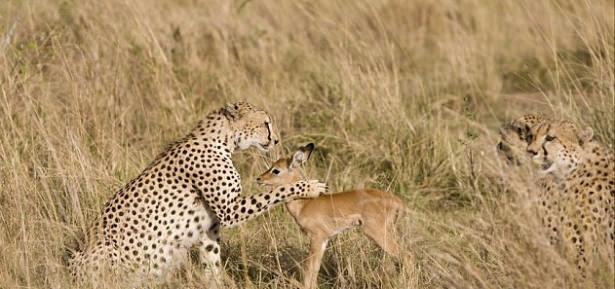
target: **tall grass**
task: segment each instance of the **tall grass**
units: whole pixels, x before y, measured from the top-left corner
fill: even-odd
[[[283,155],[300,143],[316,142],[317,150],[308,169],[309,175],[326,180],[335,191],[366,186],[387,189],[404,199],[412,210],[399,224],[405,249],[415,256],[400,271],[365,237],[352,232],[339,236],[330,244],[321,273],[322,288],[614,288],[613,260],[607,260],[582,283],[575,276],[573,266],[548,244],[535,215],[534,198],[525,168],[512,170],[497,160],[494,149],[500,124],[530,111],[567,119],[593,127],[599,140],[613,148],[615,138],[615,27],[612,1],[564,0],[541,1],[439,0],[311,1],[65,0],[9,0],[0,2],[0,288],[67,288],[71,286],[62,259],[63,249],[86,230],[112,193],[140,172],[165,145],[184,134],[209,111],[228,101],[247,100],[271,112],[282,135],[283,145],[268,158],[250,151],[235,157],[247,194],[263,190],[252,182],[271,158]],[[307,252],[306,240],[283,209],[223,232],[227,274],[242,288],[292,288],[298,265]],[[203,285],[198,269],[190,266],[171,283]]]

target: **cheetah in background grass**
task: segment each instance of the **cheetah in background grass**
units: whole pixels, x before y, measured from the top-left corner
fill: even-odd
[[[565,248],[573,257],[577,266],[583,274],[587,271],[586,267],[591,265],[597,251],[602,251],[611,261],[615,257],[614,253],[615,237],[615,166],[614,157],[607,147],[599,143],[593,139],[593,132],[591,128],[580,130],[574,124],[564,121],[555,121],[548,123],[542,123],[534,129],[532,140],[527,149],[534,161],[540,164],[543,174],[551,176],[559,186],[561,204],[558,208],[559,216],[559,231]],[[613,266],[612,261],[607,265]]]
[[[498,153],[511,165],[527,165],[532,162],[531,157],[527,152],[527,148],[533,137],[532,133],[535,128],[543,123],[552,121],[539,115],[527,114],[504,125],[500,129],[500,141],[497,146]],[[558,235],[558,227],[555,222],[558,217],[557,207],[560,199],[558,186],[554,178],[550,175],[539,174],[534,178],[535,186],[531,188],[533,195],[537,196],[537,206],[538,214],[542,222],[546,229],[550,242],[553,244],[557,243]]]
[[[613,257],[614,189],[614,166],[613,155],[606,147],[594,140],[591,129],[579,130],[572,122],[551,120],[535,115],[526,115],[503,126],[500,132],[501,140],[497,149],[510,163],[519,164],[529,160],[539,165],[540,169],[537,180],[538,212],[547,231],[551,243],[562,245],[573,258],[578,268],[584,274],[589,261],[588,251],[606,251],[607,256]]]
[[[280,187],[268,192],[246,197],[242,196],[240,177],[232,162],[232,153],[237,149],[243,150],[254,146],[265,152],[278,142],[270,117],[267,113],[246,103],[237,103],[212,112],[185,137],[171,145],[162,153],[137,177],[124,186],[106,203],[101,217],[89,233],[84,249],[75,253],[69,264],[70,272],[77,281],[89,280],[94,282],[107,273],[125,287],[133,287],[148,281],[162,281],[188,258],[188,250],[198,246],[200,262],[208,265],[206,274],[213,275],[213,284],[206,284],[207,288],[217,287],[221,282],[219,232],[220,227],[229,227],[260,215],[274,206],[299,197],[316,197],[326,191],[326,186],[316,181],[302,181]]]

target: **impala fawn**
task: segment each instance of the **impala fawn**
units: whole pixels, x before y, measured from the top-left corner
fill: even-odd
[[[310,237],[311,249],[304,268],[304,288],[311,288],[316,287],[322,257],[329,239],[339,233],[354,227],[360,227],[363,232],[374,241],[387,253],[399,260],[400,254],[400,248],[395,235],[394,223],[399,215],[406,209],[401,200],[390,193],[372,189],[348,191],[309,199],[296,199],[285,204],[287,208],[301,228]],[[291,158],[283,158],[278,160],[265,172],[256,179],[260,185],[278,186],[298,181],[302,178],[300,168],[303,163],[308,160],[315,145],[311,143],[296,150]]]

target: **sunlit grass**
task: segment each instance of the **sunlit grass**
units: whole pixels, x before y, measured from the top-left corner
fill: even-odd
[[[614,288],[612,266],[601,266],[583,283],[577,283],[572,265],[549,246],[535,215],[526,169],[510,170],[495,157],[496,130],[503,122],[531,111],[568,119],[593,128],[598,139],[612,148],[615,140],[615,39],[612,1],[379,0],[375,1],[144,1],[7,0],[0,3],[0,288],[70,288],[70,281],[62,261],[65,247],[73,243],[96,218],[105,201],[123,184],[139,173],[165,145],[189,131],[206,113],[228,101],[248,100],[272,113],[283,140],[277,151],[267,157],[255,152],[239,153],[235,159],[248,194],[262,190],[253,181],[271,159],[286,153],[299,144],[314,142],[317,148],[308,168],[309,175],[325,180],[335,190],[370,187],[389,190],[404,199],[412,210],[399,224],[404,246],[416,259],[399,270],[368,239],[352,231],[335,238],[326,254],[320,279],[322,288],[579,288]],[[239,227],[222,231],[227,273],[238,285],[248,288],[293,288],[292,280],[300,277],[297,267],[307,252],[307,240],[282,208]],[[190,266],[166,287],[182,284],[203,285],[198,268]]]

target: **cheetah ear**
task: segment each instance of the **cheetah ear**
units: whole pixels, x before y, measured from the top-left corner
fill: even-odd
[[[222,114],[230,120],[234,120],[238,118],[239,118],[239,106],[236,104],[231,103],[227,103],[222,109]]]
[[[590,127],[586,127],[585,129],[579,132],[578,132],[577,136],[581,145],[585,144],[593,139],[593,129]]]

